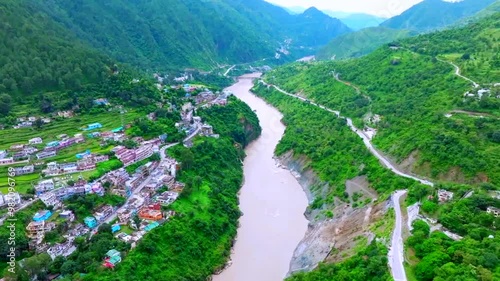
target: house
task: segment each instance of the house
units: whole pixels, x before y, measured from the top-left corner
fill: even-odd
[[[46,151],[36,154],[37,159],[39,160],[47,158],[53,157],[57,155],[57,153],[54,149],[54,151]]]
[[[119,210],[117,214],[118,214],[118,218],[120,222],[121,223],[125,223],[129,221],[136,212],[134,210],[130,209],[123,209]]]
[[[171,204],[178,198],[179,194],[179,193],[172,191],[166,191],[156,198],[156,201],[162,205],[163,205],[167,206]]]
[[[47,252],[52,259],[53,260],[58,256],[60,256],[67,257],[77,249],[70,241],[67,242],[63,244],[56,244],[48,249]]]
[[[110,205],[106,205],[100,208],[93,214],[96,220],[100,222],[104,220],[104,219],[108,217],[112,214],[114,210],[112,206]]]
[[[95,228],[97,225],[98,224],[96,219],[93,217],[87,217],[84,219],[84,223],[88,226],[87,227],[91,228]]]
[[[55,223],[47,223],[44,221],[37,222],[33,221],[31,221],[26,228],[27,232],[27,236],[31,239],[43,239],[45,232],[51,231],[52,230],[56,227]]]
[[[31,147],[25,147],[25,149],[23,151],[25,154],[30,155],[35,153],[39,151],[37,148]]]
[[[155,221],[160,220],[163,218],[162,213],[161,211],[148,208],[148,207],[141,209],[138,214],[139,218],[146,220],[151,220]]]
[[[4,150],[0,150],[0,159],[4,159],[7,155],[7,152]]]
[[[28,141],[29,144],[31,145],[42,144],[43,142],[42,138],[38,137],[34,138],[33,138]]]
[[[10,150],[13,151],[19,151],[23,150],[25,145],[23,144],[15,144],[11,146],[10,145]]]
[[[20,151],[18,152],[17,152],[13,155],[13,159],[16,161],[18,161],[22,159],[28,158],[28,154],[24,151]]]
[[[53,192],[47,192],[45,193],[40,195],[39,197],[40,199],[47,207],[52,206],[56,206],[60,204],[59,200],[57,198],[55,193]]]
[[[13,157],[9,157],[11,158],[6,158],[0,159],[0,165],[4,165],[14,163],[14,161]]]
[[[17,176],[21,175],[30,174],[34,173],[35,167],[34,169],[34,165],[27,165],[29,166],[19,167],[14,168],[15,172],[16,177]]]
[[[72,211],[68,210],[66,210],[62,212],[58,215],[62,218],[66,219],[71,222],[74,221],[75,217]]]
[[[446,190],[441,189],[439,190],[438,191],[438,199],[440,203],[443,203],[452,199],[453,197],[453,192],[446,191]]]
[[[92,130],[102,128],[102,124],[98,123],[91,123],[93,124],[89,124],[86,129],[87,130]]]
[[[79,159],[81,159],[91,154],[91,151],[89,150],[87,150],[84,152],[76,154],[76,158]]]
[[[56,187],[55,186],[53,179],[47,179],[49,180],[44,180],[39,182],[35,188],[36,191],[38,192],[42,192],[52,190]]]
[[[85,141],[84,136],[83,138],[83,134],[79,133],[74,135],[75,143],[81,143]]]
[[[100,98],[95,100],[92,102],[96,105],[108,105],[110,104],[107,99],[103,98]]]
[[[33,218],[33,221],[38,222],[45,221],[49,219],[52,215],[52,212],[48,210],[44,210],[36,213]]]
[[[122,233],[117,234],[115,237],[127,243],[130,242],[130,241],[132,237],[129,235],[125,233],[121,232]]]
[[[74,116],[74,115],[73,111],[69,110],[70,111],[61,111],[57,113],[58,116],[64,118],[70,118]]]
[[[205,124],[201,127],[202,134],[206,136],[214,135],[213,134],[213,127],[209,125]]]
[[[103,265],[104,266],[108,268],[114,268],[116,265],[117,264],[121,262],[121,255],[119,251],[112,249],[113,250],[109,250],[106,254]]]
[[[60,142],[58,141],[52,141],[48,143],[47,143],[46,147],[50,148],[54,148],[59,146],[60,144]]]
[[[6,204],[17,205],[21,204],[21,198],[19,193],[15,192],[9,192],[8,194],[4,195],[3,194],[3,199],[5,203]]]
[[[492,214],[496,217],[500,217],[500,209],[495,207],[488,207],[487,209],[487,213]]]

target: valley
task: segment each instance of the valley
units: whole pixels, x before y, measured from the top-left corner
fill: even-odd
[[[371,1],[361,8],[345,1],[319,4],[313,0],[304,7],[281,7],[265,0],[174,1],[65,1],[0,0],[0,145],[0,267],[0,278],[7,281],[164,280],[265,281],[374,280],[419,281],[500,280],[500,113],[499,0],[422,1],[386,17],[376,16],[389,7]]]

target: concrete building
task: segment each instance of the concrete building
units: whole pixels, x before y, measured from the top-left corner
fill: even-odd
[[[38,137],[34,138],[33,138],[28,141],[29,144],[32,145],[42,144],[43,142],[42,138]]]
[[[0,159],[0,165],[5,165],[14,163],[14,161],[13,157],[9,157],[11,158],[6,158]]]
[[[3,200],[4,204],[12,204],[17,206],[17,205],[21,204],[21,198],[19,193],[15,192],[9,192],[8,194],[4,195],[3,196]]]
[[[84,219],[84,223],[88,226],[87,227],[91,228],[95,228],[98,224],[97,220],[93,217],[87,217]]]
[[[453,192],[446,191],[446,190],[441,189],[439,190],[438,191],[438,199],[440,203],[443,203],[452,199],[453,197]]]
[[[30,174],[34,173],[35,169],[34,170],[34,165],[27,165],[29,166],[19,167],[14,168],[16,176],[28,174]]]
[[[40,199],[47,207],[52,206],[58,206],[60,203],[55,193],[56,192],[48,192],[41,194],[39,197]]]
[[[56,156],[57,154],[58,153],[54,150],[55,151],[46,151],[36,154],[37,159],[39,160],[47,158]]]
[[[488,207],[487,209],[487,213],[494,215],[495,217],[499,217],[500,215],[500,209],[495,207]]]

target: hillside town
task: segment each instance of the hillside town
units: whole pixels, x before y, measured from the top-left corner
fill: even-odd
[[[90,237],[96,234],[102,224],[109,224],[115,238],[130,244],[132,248],[150,231],[168,222],[171,217],[177,215],[167,207],[174,203],[183,191],[185,184],[176,180],[181,163],[167,155],[166,150],[178,144],[167,142],[168,135],[164,134],[148,140],[141,137],[130,137],[127,133],[130,124],[110,130],[103,130],[104,126],[100,123],[96,122],[80,128],[81,132],[71,136],[63,132],[51,140],[36,136],[25,143],[17,143],[0,152],[0,166],[15,166],[8,175],[14,179],[19,176],[39,174],[39,179],[31,182],[34,197],[26,198],[22,193],[11,191],[6,194],[0,194],[0,208],[18,211],[22,210],[39,201],[43,203],[44,208],[31,215],[32,219],[25,227],[26,235],[30,239],[29,248],[36,253],[46,253],[53,259],[59,256],[66,257],[70,255],[77,249],[75,239],[79,237]],[[194,137],[199,136],[219,138],[211,126],[194,113],[197,108],[226,105],[230,92],[213,92],[203,87],[186,84],[169,88],[182,89],[186,92],[179,122],[174,125],[178,131],[186,134],[182,144],[188,148],[192,146]],[[77,198],[83,198],[93,196],[100,202],[84,216],[75,211],[71,202]],[[112,268],[122,260],[121,253],[114,249],[110,249],[102,263],[103,267]],[[113,146],[106,152],[95,152],[91,149],[77,151],[73,147],[84,145],[91,140],[97,141],[104,147]],[[51,122],[50,118],[37,117],[20,118],[16,129],[29,127],[39,120],[47,123]],[[83,175],[88,172],[97,170],[111,163],[119,163],[98,178],[88,178]],[[93,104],[110,106],[108,99],[96,99]],[[74,112],[58,112],[59,117],[74,118]],[[47,241],[47,235],[53,236],[55,230],[61,235],[58,239]],[[123,203],[109,202],[108,198],[120,198]],[[156,120],[153,112],[146,117],[150,120]],[[68,155],[69,159],[60,159],[60,155]],[[4,223],[5,215],[0,221]],[[57,161],[50,159],[58,157]]]

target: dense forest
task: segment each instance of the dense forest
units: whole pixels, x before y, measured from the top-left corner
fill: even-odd
[[[275,84],[292,93],[300,93],[325,106],[342,111],[344,115],[352,117],[359,126],[368,125],[379,129],[374,141],[379,148],[393,156],[399,163],[411,155],[416,155],[417,161],[410,165],[414,172],[440,179],[472,183],[483,181],[488,181],[496,185],[500,184],[499,171],[499,126],[498,111],[499,101],[496,97],[498,89],[492,88],[492,95],[484,95],[481,99],[473,98],[463,99],[464,93],[473,89],[471,83],[455,75],[451,65],[423,52],[419,54],[403,48],[391,45],[383,47],[363,58],[341,62],[334,62],[309,64],[297,63],[276,69],[264,76],[266,81]],[[456,47],[457,54],[464,52],[460,44],[450,44],[452,39],[442,40],[437,38],[454,38],[455,34],[465,33],[471,38],[475,38],[476,45],[469,45],[477,53],[485,56],[491,52],[480,35],[498,31],[498,17],[493,17],[474,24],[470,27],[427,35],[420,39],[433,38],[433,49],[448,48],[449,52]],[[484,70],[492,75],[483,77],[494,83],[496,70],[491,64],[484,64]],[[483,112],[483,118],[478,119],[468,115],[468,111]],[[415,38],[401,41],[401,46],[414,44]],[[375,114],[381,115],[381,120],[374,123],[369,119]],[[334,79],[337,75],[342,81]],[[449,173],[453,170],[459,174]]]

